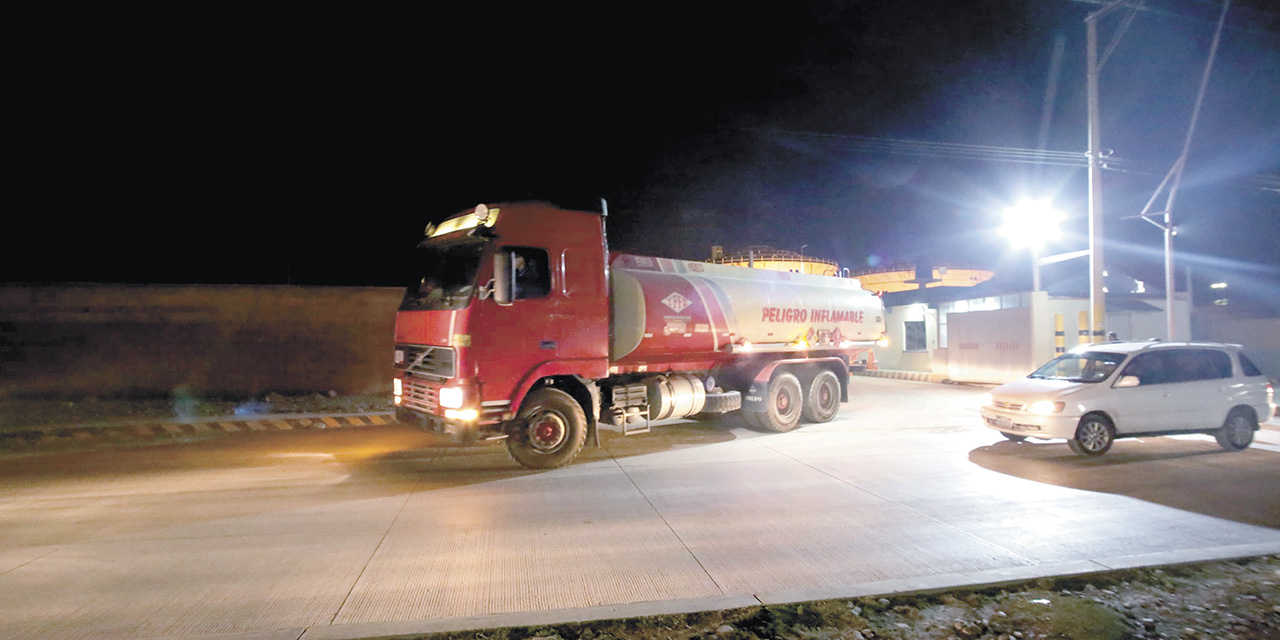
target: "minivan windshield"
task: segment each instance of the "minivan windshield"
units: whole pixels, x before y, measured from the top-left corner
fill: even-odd
[[[1068,353],[1058,357],[1044,365],[1031,374],[1028,378],[1069,380],[1074,382],[1095,383],[1105,380],[1125,358],[1125,354],[1091,351],[1079,353]]]
[[[469,237],[446,242],[431,239],[423,241],[415,251],[412,260],[412,275],[399,311],[444,310],[454,310],[466,308],[475,289],[475,282],[486,239]]]

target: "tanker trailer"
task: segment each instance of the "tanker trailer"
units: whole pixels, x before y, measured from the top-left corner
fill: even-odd
[[[554,468],[570,462],[589,439],[598,443],[598,426],[609,425],[627,435],[646,432],[656,422],[740,411],[759,428],[781,432],[796,428],[802,421],[825,422],[833,419],[848,395],[848,363],[884,336],[884,314],[880,299],[850,279],[624,254],[608,255],[603,214],[564,210],[542,202],[480,206],[429,228],[419,247],[419,268],[396,317],[395,398],[399,418],[465,441],[502,440],[513,459],[528,468]]]

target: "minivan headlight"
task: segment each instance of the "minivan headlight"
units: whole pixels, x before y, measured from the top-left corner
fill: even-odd
[[[1062,412],[1065,407],[1065,402],[1043,401],[1039,401],[1029,405],[1026,410],[1030,413],[1040,415],[1050,415]]]

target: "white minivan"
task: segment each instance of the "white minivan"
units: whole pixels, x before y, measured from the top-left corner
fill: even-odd
[[[1098,456],[1109,450],[1115,438],[1193,433],[1212,433],[1223,448],[1237,451],[1249,447],[1260,422],[1268,420],[1275,410],[1273,389],[1267,378],[1243,353],[1238,345],[1207,343],[1170,343],[1150,341],[1097,343],[1082,346],[1052,360],[1027,377],[995,387],[980,410],[984,423],[1010,440],[1041,439],[1066,439],[1072,450],[1081,455]]]

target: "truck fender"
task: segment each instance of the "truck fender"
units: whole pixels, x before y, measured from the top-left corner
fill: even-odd
[[[582,407],[587,420],[588,433],[592,438],[595,430],[596,419],[600,410],[600,398],[599,389],[592,379],[582,376],[581,371],[596,368],[607,369],[608,359],[578,359],[545,361],[528,372],[517,386],[511,398],[511,406],[517,414],[525,398],[535,387],[552,386],[568,393],[576,399]]]

